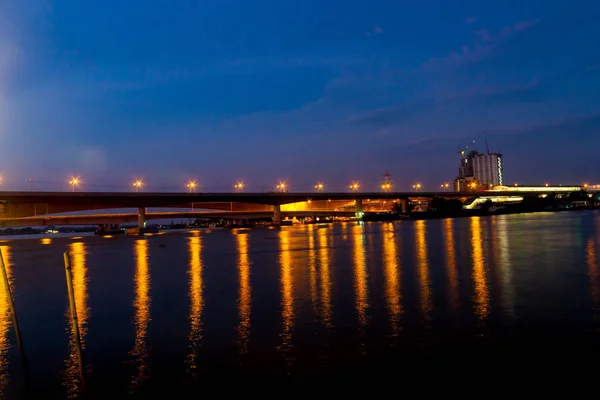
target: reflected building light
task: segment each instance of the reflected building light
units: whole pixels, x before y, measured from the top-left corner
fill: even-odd
[[[136,326],[134,347],[130,353],[136,372],[131,381],[131,390],[135,392],[139,392],[141,385],[149,378],[149,370],[147,340],[147,331],[150,320],[151,312],[150,314],[151,301],[150,292],[151,284],[148,243],[146,239],[140,239],[135,241],[134,248],[136,264],[134,276],[135,295],[133,305],[135,311],[134,320]]]
[[[317,282],[316,259],[315,239],[314,234],[314,226],[314,224],[307,225],[308,242],[309,250],[309,272],[310,290],[311,302],[314,310],[318,313],[318,308],[317,303],[318,299],[317,290]]]
[[[84,242],[74,242],[69,245],[69,249],[71,257],[72,279],[73,291],[80,335],[82,351],[86,348],[85,339],[87,332],[87,323],[89,311],[88,306],[86,252],[86,248]],[[82,394],[82,389],[81,374],[78,355],[78,351],[69,308],[67,306],[66,313],[66,319],[69,332],[69,356],[65,363],[65,384],[69,398],[76,397]]]
[[[515,318],[515,292],[512,281],[513,275],[510,252],[511,252],[511,247],[509,241],[507,222],[506,216],[500,216],[495,219],[495,224],[497,231],[496,236],[497,238],[498,264],[501,276],[502,307],[510,318]]]
[[[52,239],[50,238],[43,238],[40,240],[42,245],[48,245],[52,244]]]
[[[368,321],[368,317],[367,313],[369,304],[367,281],[368,279],[366,261],[366,254],[364,232],[364,227],[361,225],[355,225],[353,228],[353,247],[354,271],[356,299],[356,310],[358,318],[359,327],[364,328]]]
[[[426,234],[425,230],[426,226],[426,222],[423,220],[419,220],[414,223],[415,229],[415,242],[417,258],[417,263],[420,291],[420,297],[421,311],[424,321],[429,321],[432,306],[430,282],[429,281],[429,270],[427,250]]]
[[[237,234],[236,237],[238,257],[239,283],[239,297],[238,301],[239,315],[238,335],[240,351],[240,354],[246,354],[248,350],[249,339],[251,330],[251,302],[252,298],[251,291],[251,266],[249,256],[248,234]]]
[[[395,337],[399,335],[400,331],[400,316],[403,312],[401,302],[400,275],[400,271],[398,249],[394,225],[387,223],[387,228],[383,232],[384,275],[385,277],[385,293],[392,332]]]
[[[188,277],[189,281],[189,298],[190,302],[189,313],[190,332],[188,337],[189,341],[189,353],[187,357],[188,372],[193,375],[196,375],[198,370],[197,359],[199,349],[202,338],[202,317],[204,305],[203,294],[203,288],[202,239],[197,230],[192,237],[188,237],[189,261]]]
[[[325,229],[318,229],[319,249],[320,289],[321,313],[322,322],[325,327],[329,329],[333,328],[332,319],[331,283],[330,266],[330,260],[327,230]]]
[[[459,296],[459,292],[457,272],[456,257],[454,237],[454,231],[453,227],[454,219],[450,218],[444,219],[444,233],[446,245],[446,256],[449,284],[449,298],[450,304],[453,309],[457,309],[460,303]]]
[[[8,353],[11,346],[9,338],[9,334],[12,324],[12,317],[9,304],[8,294],[3,283],[0,281],[0,398],[5,398],[4,390],[7,386],[10,380],[9,369],[9,362]],[[10,285],[12,277],[11,271],[12,269],[11,258],[11,247],[2,245],[0,249],[2,252],[5,264],[7,276],[9,280]]]
[[[597,312],[600,311],[600,294],[599,275],[596,251],[594,242],[592,238],[589,238],[587,244],[586,248],[588,269],[588,273],[590,281],[590,291],[593,309]]]
[[[292,265],[290,239],[290,231],[283,230],[279,232],[281,279],[282,313],[282,322],[281,343],[279,350],[286,359],[287,364],[289,365],[294,361],[288,357],[292,347],[292,335],[294,327],[294,303]]]
[[[471,217],[471,236],[473,267],[473,276],[475,295],[475,312],[481,321],[485,320],[489,313],[489,295],[488,290],[484,255],[483,252],[483,245],[481,231],[480,217]]]

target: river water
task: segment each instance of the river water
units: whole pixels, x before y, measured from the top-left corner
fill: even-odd
[[[73,237],[3,240],[0,245],[8,268],[25,356],[18,351],[5,288],[0,288],[0,394],[3,398],[53,396],[60,397],[144,395],[164,390],[188,396],[213,382],[279,382],[302,383],[343,379],[379,380],[395,371],[450,371],[468,367],[475,371],[509,362],[513,367],[545,364],[553,360],[598,357],[600,345],[600,212],[582,211],[387,223],[351,223],[242,230],[200,230],[134,237]],[[63,259],[65,249],[71,253],[74,293],[82,342],[83,380],[70,317]]]

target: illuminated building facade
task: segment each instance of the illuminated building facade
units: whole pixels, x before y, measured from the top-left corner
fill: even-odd
[[[455,191],[462,191],[486,189],[490,189],[495,186],[502,185],[504,181],[503,170],[503,160],[501,154],[495,153],[482,154],[476,151],[470,151],[467,153],[462,152],[461,163],[458,173],[458,176],[454,182],[454,187]]]
[[[488,154],[475,154],[472,160],[473,174],[474,178],[482,187],[486,187],[486,189],[499,185],[503,185],[503,162],[502,155],[497,153],[490,153]]]

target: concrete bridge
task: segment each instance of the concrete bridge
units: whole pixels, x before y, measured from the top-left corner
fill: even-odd
[[[305,211],[310,213],[321,212],[333,215],[336,211],[362,213],[365,206],[378,204],[382,210],[396,202],[405,212],[409,201],[428,200],[434,197],[454,198],[463,200],[485,196],[508,197],[518,195],[512,190],[502,191],[445,192],[349,192],[277,193],[165,193],[79,192],[0,192],[0,226],[17,226],[24,221],[31,225],[28,221],[51,221],[50,215],[70,212],[132,208],[137,208],[138,226],[143,227],[147,219],[156,215],[147,213],[147,208],[175,208],[204,209],[234,212],[267,213],[273,218],[274,224],[279,224],[282,216],[291,211]],[[541,195],[545,192],[539,189],[529,191],[519,190],[518,196]],[[62,221],[77,221],[75,216],[62,216]],[[89,221],[99,221],[101,217],[88,215]],[[172,216],[156,218],[181,218]],[[548,194],[555,191],[548,188]],[[191,214],[184,213],[187,219]],[[131,216],[127,214],[127,221]],[[45,222],[39,225],[49,224]]]
[[[139,215],[136,213],[108,213],[106,214],[76,215],[47,215],[28,217],[1,219],[0,224],[1,228],[16,227],[60,225],[95,225],[102,226],[119,225],[139,221]],[[241,220],[266,219],[273,217],[273,211],[177,211],[173,212],[145,212],[145,221],[165,219],[179,219],[202,218],[219,220],[224,219],[237,221]],[[280,218],[341,217],[351,217],[355,215],[355,211],[312,210],[314,211],[281,211]]]

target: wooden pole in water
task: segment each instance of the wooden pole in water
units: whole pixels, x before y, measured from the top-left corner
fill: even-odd
[[[70,255],[69,251],[64,251],[64,259],[66,278],[70,306],[72,325],[73,330],[75,339],[75,343],[77,348],[77,352],[80,369],[82,385],[84,384],[84,366],[83,362],[81,340],[78,319],[76,309],[72,279],[72,275],[70,259]]]
[[[12,317],[13,325],[18,346],[25,372],[27,371],[26,364],[25,352],[20,333],[17,316],[13,300],[8,277],[2,251],[0,249],[0,266],[2,278],[7,295],[8,302]]]

